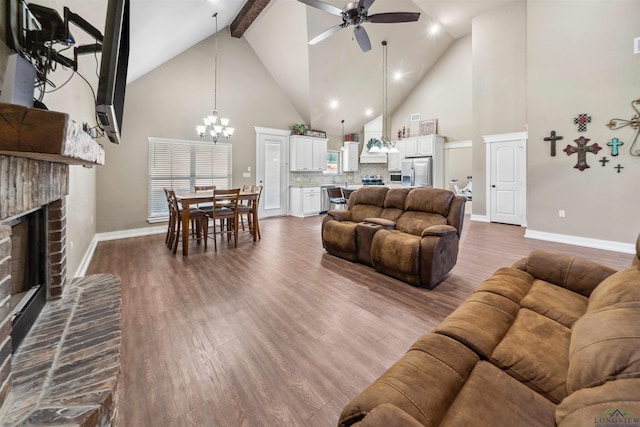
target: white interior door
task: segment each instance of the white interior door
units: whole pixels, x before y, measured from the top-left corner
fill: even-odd
[[[525,191],[526,162],[525,155],[525,140],[512,140],[496,141],[489,144],[489,169],[489,189],[490,221],[518,225],[525,225],[526,198]]]
[[[286,130],[256,128],[257,135],[256,142],[257,146],[256,179],[258,184],[264,186],[259,207],[259,217],[283,216],[287,214],[288,196],[288,136],[290,132]]]

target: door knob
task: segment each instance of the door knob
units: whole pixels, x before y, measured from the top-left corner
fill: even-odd
[[[492,188],[496,188],[496,185],[492,185]]]

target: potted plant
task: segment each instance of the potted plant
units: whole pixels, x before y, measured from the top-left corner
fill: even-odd
[[[382,144],[380,140],[376,138],[371,138],[367,143],[367,148],[369,152],[379,152],[380,147],[381,149]]]
[[[305,135],[306,131],[306,128],[304,124],[300,124],[296,123],[291,126],[291,133],[294,135]]]

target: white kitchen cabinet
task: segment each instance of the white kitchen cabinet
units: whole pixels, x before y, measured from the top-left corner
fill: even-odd
[[[405,156],[405,141],[395,141],[395,148],[399,151],[396,153],[391,153],[393,152],[388,153],[388,171],[401,171],[402,160]]]
[[[290,187],[290,208],[289,213],[291,216],[302,217],[314,215],[318,215],[320,213],[321,203],[321,191],[320,187]]]
[[[358,172],[358,147],[359,143],[351,141],[343,141],[342,158],[343,163],[342,168],[342,172]]]
[[[325,171],[327,167],[327,139],[318,139],[314,138],[312,142],[312,170],[319,171]]]
[[[433,156],[437,154],[439,150],[439,147],[443,146],[444,142],[444,137],[440,135],[425,135],[415,137],[405,138],[401,141],[404,143],[405,153],[404,157],[412,157]]]
[[[327,145],[327,139],[304,136],[296,136],[290,136],[289,142],[290,148],[290,171],[324,171],[326,167]]]

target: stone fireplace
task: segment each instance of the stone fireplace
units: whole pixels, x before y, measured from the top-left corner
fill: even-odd
[[[117,277],[110,275],[96,275],[68,280],[66,257],[66,212],[65,199],[69,192],[69,164],[104,164],[104,150],[61,113],[34,110],[7,104],[0,104],[0,244],[0,425],[25,426],[39,425],[58,426],[109,426],[115,423],[115,399],[120,367],[121,328],[120,323],[120,283]],[[40,270],[39,279],[44,287],[44,307],[18,348],[13,338],[12,306],[18,299],[12,275],[31,274],[36,267]],[[42,219],[33,228],[40,229],[45,242],[41,254],[26,261],[12,262],[12,256],[23,257],[26,249],[12,248],[12,233],[25,234],[20,218],[35,216]],[[23,245],[23,238],[15,237],[13,245]]]
[[[66,217],[64,199],[68,192],[68,165],[64,164],[17,157],[0,155],[0,204],[0,293],[3,297],[0,330],[0,342],[3,343],[0,352],[0,364],[3,368],[0,372],[0,402],[9,389],[9,370],[4,368],[8,363],[13,352],[13,342],[9,338],[11,334],[10,298],[11,292],[11,220],[38,209],[43,209],[46,222],[47,255],[44,263],[46,295],[48,300],[61,296],[66,283],[65,231]]]

